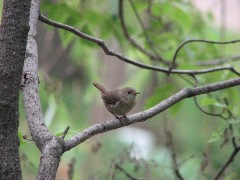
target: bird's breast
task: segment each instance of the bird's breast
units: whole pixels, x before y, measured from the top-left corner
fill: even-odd
[[[130,99],[132,100],[122,98],[122,99],[118,101],[115,105],[111,104],[105,104],[106,108],[111,112],[117,115],[124,115],[128,113],[134,106],[136,103],[135,99]]]

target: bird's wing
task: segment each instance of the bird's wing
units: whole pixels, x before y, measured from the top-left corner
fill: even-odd
[[[121,99],[119,95],[117,94],[119,93],[114,92],[116,93],[108,92],[104,94],[101,95],[103,96],[101,96],[104,101],[105,101],[105,103],[109,104],[114,105]]]

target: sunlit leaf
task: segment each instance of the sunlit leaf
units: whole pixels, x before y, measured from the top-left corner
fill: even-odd
[[[205,98],[201,100],[200,103],[201,106],[213,105],[218,102],[215,100],[217,99],[212,98]]]
[[[219,140],[224,133],[225,129],[227,128],[227,124],[225,124],[221,126],[212,132],[212,133],[209,140],[208,139],[208,143],[211,143],[216,141]]]

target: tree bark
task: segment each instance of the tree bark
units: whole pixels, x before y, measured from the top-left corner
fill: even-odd
[[[0,30],[0,155],[0,179],[12,180],[17,179],[22,179],[21,175],[21,171],[19,155],[19,140],[18,136],[19,114],[18,108],[19,104],[19,93],[21,81],[21,77],[22,73],[25,55],[27,41],[27,37],[29,29],[29,16],[31,0],[5,0],[3,4],[3,12],[1,25]]]
[[[38,72],[38,52],[36,36],[37,34],[37,25],[39,13],[39,8],[40,0],[32,0],[30,15],[30,30],[28,36],[28,42],[26,51],[27,53],[26,58],[24,64],[22,86],[26,116],[30,132],[33,140],[38,148],[41,152],[41,156],[38,171],[37,180],[50,180],[55,179],[61,156],[64,151],[64,139],[56,137],[50,133],[43,119],[39,94],[38,85],[39,84],[38,79],[37,70]]]

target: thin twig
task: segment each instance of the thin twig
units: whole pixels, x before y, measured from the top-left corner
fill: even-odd
[[[196,106],[199,110],[205,114],[212,116],[223,118],[222,116],[222,112],[220,113],[214,113],[208,112],[202,108],[199,104],[197,100],[197,99],[196,95],[195,97],[193,97],[194,102]],[[198,85],[198,79],[194,76],[192,76],[195,81],[194,87],[197,87]]]
[[[127,27],[125,23],[124,17],[123,4],[124,1],[123,0],[119,0],[119,16],[120,24],[122,28],[124,34],[127,40],[136,48],[149,57],[153,60],[158,60],[166,65],[169,65],[169,63],[167,63],[167,62],[163,60],[163,58],[158,55],[159,56],[156,56],[144,49],[136,40],[131,37],[128,31]]]
[[[197,100],[197,97],[193,97],[194,102],[197,108],[202,112],[207,115],[212,116],[223,118],[222,114],[223,112],[223,111],[219,113],[212,113],[205,110],[200,106]]]
[[[102,48],[105,53],[105,54],[116,57],[121,60],[127,63],[131,64],[140,68],[156,71],[161,72],[168,74],[169,74],[169,68],[163,68],[156,66],[148,65],[135,61],[132,60],[126,57],[119,53],[108,48],[103,40],[90,36],[82,32],[81,32],[74,28],[70,26],[60,23],[51,20],[40,14],[39,15],[39,20],[49,25],[66,30],[82,38],[92,42],[98,45]],[[232,72],[237,75],[240,75],[233,67],[229,66],[218,66],[220,67],[208,68],[210,69],[192,70],[171,70],[172,75],[173,74],[185,74],[196,75],[214,72],[218,71],[227,70]]]
[[[150,38],[147,32],[141,19],[134,4],[132,0],[129,0],[131,6],[138,21],[141,27],[146,40],[150,48],[154,54],[157,58],[159,60],[166,65],[170,65],[168,64],[170,63],[164,60],[163,59],[158,53],[156,49],[153,44],[153,43]]]
[[[117,163],[115,161],[115,168],[119,170],[124,173],[126,177],[127,177],[131,180],[138,180],[138,179],[134,177],[130,174],[123,168]]]
[[[235,157],[238,153],[240,151],[240,147],[236,148],[234,148],[234,150],[228,159],[223,166],[217,173],[213,179],[216,180],[218,180],[224,172],[227,167],[232,163]]]
[[[169,67],[169,71],[168,76],[171,72],[172,74],[172,70],[175,65],[176,59],[178,54],[182,47],[183,48],[186,44],[190,43],[194,43],[197,42],[202,43],[217,44],[222,45],[231,44],[240,42],[240,39],[229,41],[215,41],[200,39],[190,39],[192,40],[188,40],[184,42],[180,45],[179,45],[174,54],[171,66]]]
[[[179,167],[177,161],[176,154],[172,138],[172,136],[171,132],[167,129],[166,124],[164,124],[165,128],[164,126],[164,131],[166,138],[166,145],[169,149],[171,153],[173,165],[174,171],[174,173],[177,179],[181,180],[185,180],[184,179],[180,173],[179,171]]]
[[[227,62],[232,62],[240,60],[240,56],[238,53],[237,55],[233,55],[228,57],[227,56],[213,59],[209,60],[199,60],[194,63],[195,65],[202,66],[212,66],[221,65]]]
[[[71,127],[67,126],[62,135],[61,138],[64,139],[67,133],[70,128]]]

